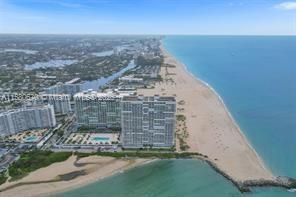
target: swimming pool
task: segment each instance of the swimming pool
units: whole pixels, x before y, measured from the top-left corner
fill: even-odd
[[[37,136],[29,136],[25,138],[24,141],[27,142],[36,142],[38,140]]]
[[[100,142],[107,142],[111,139],[108,137],[93,137],[92,136],[91,141]]]

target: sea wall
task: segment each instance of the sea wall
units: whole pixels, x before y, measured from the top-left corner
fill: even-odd
[[[251,187],[280,187],[288,189],[291,189],[296,188],[296,179],[289,177],[283,176],[279,176],[275,178],[277,179],[271,180],[260,179],[258,180],[254,180],[238,181],[234,179],[222,170],[214,163],[208,160],[204,160],[207,164],[213,168],[216,172],[220,174],[225,178],[231,182],[241,193],[251,192]]]

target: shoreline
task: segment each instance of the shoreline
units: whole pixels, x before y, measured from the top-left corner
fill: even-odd
[[[138,167],[141,167],[156,161],[162,160],[154,157],[145,159],[137,158],[117,158],[97,156],[90,156],[84,157],[71,156],[68,160],[61,162],[55,163],[47,167],[39,169],[37,171],[33,172],[28,175],[29,179],[30,179],[31,174],[35,174],[35,177],[29,181],[24,181],[25,177],[17,181],[6,184],[6,186],[0,185],[0,196],[10,197],[43,196],[54,196],[66,192],[84,187],[88,185],[119,174]],[[250,192],[252,187],[279,187],[287,189],[294,189],[296,185],[296,180],[288,177],[278,177],[274,180],[268,180],[262,179],[256,180],[238,181],[232,178],[232,177],[222,170],[213,162],[203,155],[197,155],[190,157],[178,158],[164,159],[164,160],[179,159],[189,159],[202,161],[216,172],[234,185],[241,193]],[[114,168],[109,172],[98,177],[93,177],[96,172],[89,173],[88,168],[73,171],[73,168],[70,173],[56,175],[59,173],[53,172],[58,178],[65,177],[61,179],[47,179],[51,177],[48,174],[44,181],[42,179],[36,180],[36,174],[41,176],[47,171],[52,171],[51,167],[62,164],[69,168],[69,163],[66,162],[70,160],[77,168],[92,165],[101,165],[95,161],[98,159],[106,159],[108,158],[112,160],[107,161],[106,165],[111,165],[115,162],[121,160],[129,161],[129,163],[120,167]],[[79,162],[81,159],[85,159],[85,162]],[[75,157],[75,160],[72,159]]]
[[[238,124],[233,117],[231,113],[227,107],[224,101],[217,91],[208,83],[199,78],[189,71],[186,65],[177,59],[175,56],[168,52],[168,51],[164,46],[162,42],[161,44],[161,49],[164,53],[164,54],[168,55],[182,66],[185,71],[191,77],[198,82],[202,84],[211,90],[217,97],[223,106],[225,111],[226,111],[233,124],[234,124],[237,129],[242,137],[243,137],[245,141],[256,156],[257,158],[260,162],[261,167],[265,169],[266,171],[270,171],[271,173],[271,169],[266,166],[265,163],[262,158],[261,158],[244,133],[240,128]]]
[[[206,157],[198,157],[198,159],[205,161],[212,169],[229,181],[242,193],[251,192],[250,188],[255,187],[279,187],[287,189],[294,189],[296,186],[296,179],[290,177],[282,176],[276,176],[271,172],[270,168],[267,167],[262,159],[258,154],[255,149],[252,145],[235,120],[228,109],[222,98],[215,89],[206,82],[202,80],[189,71],[186,65],[178,60],[176,57],[169,53],[167,49],[165,48],[162,39],[160,48],[164,56],[165,62],[172,58],[173,64],[168,62],[176,67],[180,66],[188,76],[198,83],[210,90],[218,99],[226,113],[229,118],[236,129],[238,133],[245,143],[249,149],[254,154],[258,164],[262,170],[266,172],[268,176],[266,178],[265,176],[253,178],[247,178],[239,179],[225,170],[223,167],[219,166],[215,158],[214,160],[206,155]],[[202,156],[204,153],[197,150]]]
[[[89,180],[88,182],[84,182],[84,183],[77,185],[79,186],[74,186],[74,185],[61,190],[56,191],[48,193],[45,193],[44,196],[48,196],[57,195],[61,193],[67,192],[76,189],[80,189],[78,188],[84,187],[90,184],[92,184],[96,182],[101,181],[107,178],[117,175],[121,173],[123,173],[129,170],[137,167],[146,165],[155,161],[157,160],[155,159],[151,159],[149,160],[145,160],[138,163],[135,163],[125,167],[117,169],[106,175],[102,176],[95,180]]]
[[[148,164],[155,161],[156,159],[127,158],[117,158],[97,156],[90,156],[82,158],[78,158],[77,156],[71,156],[69,159],[63,162],[58,162],[44,168],[41,168],[31,173],[19,180],[12,182],[6,182],[0,186],[0,197],[14,197],[51,196],[85,186],[123,172],[136,167]],[[67,180],[59,179],[60,177],[78,173],[78,176],[71,177]]]
[[[188,129],[189,137],[185,140],[189,146],[189,152],[197,152],[202,154],[208,156],[207,161],[213,163],[217,168],[231,177],[236,182],[241,182],[261,179],[274,181],[276,178],[269,169],[265,166],[264,162],[250,143],[232,116],[220,95],[209,84],[195,76],[189,71],[185,64],[179,61],[164,48],[163,40],[160,47],[164,58],[164,64],[174,66],[167,66],[161,67],[160,74],[164,81],[154,84],[154,89],[139,89],[137,94],[149,95],[151,96],[157,94],[171,96],[176,96],[177,103],[182,100],[185,104],[177,104],[177,114],[185,115]],[[179,108],[183,110],[178,112]]]

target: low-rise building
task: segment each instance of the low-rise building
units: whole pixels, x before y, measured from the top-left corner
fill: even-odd
[[[135,77],[132,75],[127,75],[129,76],[124,76],[119,78],[120,83],[121,82],[124,82],[127,83],[125,82],[130,83],[139,83],[143,82],[143,78],[139,78]]]

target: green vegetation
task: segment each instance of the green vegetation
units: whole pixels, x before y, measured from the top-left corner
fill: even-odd
[[[67,73],[67,76],[71,76],[73,79],[73,76],[81,78],[83,80],[95,80],[101,77],[107,77],[119,71],[128,65],[128,64],[132,58],[131,56],[123,56],[125,57],[112,55],[113,56],[97,57],[93,56],[89,56],[85,59],[74,64],[69,65],[64,67],[63,72],[60,72],[62,73],[56,75],[59,80],[65,78],[64,73]]]
[[[163,67],[175,68],[177,66],[173,64],[170,64],[164,63],[160,66]]]
[[[5,172],[1,172],[3,173],[0,173],[0,185],[6,182],[7,178],[8,178]]]
[[[186,119],[186,117],[184,115],[180,114],[178,115],[176,115],[177,121],[185,121]]]
[[[134,151],[148,152],[146,151],[151,152],[173,152],[175,151],[175,147],[167,148],[154,148],[151,146],[145,146],[147,147],[136,149],[137,150],[130,148],[122,148],[122,150],[127,151],[136,152]]]
[[[56,152],[46,151],[37,150],[29,152],[23,153],[22,153],[19,160],[14,163],[9,167],[8,171],[12,181],[15,180],[19,179],[25,176],[29,173],[43,167],[49,166],[51,164],[56,162],[60,162],[64,161],[70,157],[72,153],[70,152],[60,152],[54,153]]]
[[[184,115],[180,114],[176,116],[177,120],[177,127],[176,134],[179,141],[180,149],[182,151],[186,151],[190,148],[186,141],[186,140],[189,136],[189,134],[187,130],[186,121],[186,117]]]
[[[158,76],[154,79],[157,81],[158,81],[162,82],[163,80],[163,79],[161,75],[156,75]]]
[[[190,147],[189,146],[183,138],[179,138],[180,149],[181,151],[185,151],[189,149]]]
[[[184,100],[180,100],[178,103],[178,105],[184,105],[185,103],[185,101]]]
[[[143,56],[138,56],[138,57],[135,62],[136,64],[140,66],[155,65],[162,65],[163,61],[163,59],[161,58],[146,58]]]
[[[58,136],[61,137],[64,135],[64,130],[63,129],[59,129],[56,131]]]
[[[170,158],[191,158],[195,156],[203,156],[203,155],[199,153],[189,152],[180,153],[174,152],[150,152],[152,151],[146,152],[140,151],[136,151],[134,152],[106,152],[88,153],[74,153],[78,156],[81,157],[85,157],[93,155],[104,156],[108,156],[118,158],[130,157],[149,158],[172,159]]]

